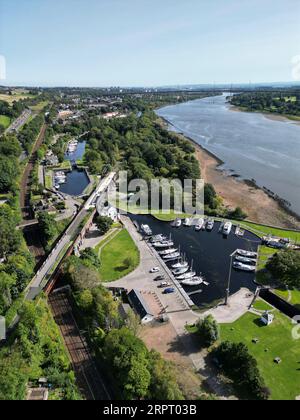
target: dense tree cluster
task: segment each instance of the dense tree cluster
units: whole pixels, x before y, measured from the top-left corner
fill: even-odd
[[[202,344],[206,347],[210,347],[212,345],[219,339],[220,335],[219,327],[218,324],[214,318],[210,315],[203,319],[199,319],[199,320],[196,325],[198,335]]]
[[[300,289],[300,255],[299,251],[290,250],[286,250],[277,253],[273,255],[267,264],[267,269],[270,271],[274,278],[278,280],[282,284],[291,288],[296,288]]]
[[[300,92],[296,93],[287,91],[277,92],[262,92],[244,93],[236,95],[230,98],[230,102],[234,105],[246,109],[247,111],[251,111],[270,112],[274,113],[300,116]]]
[[[270,395],[270,391],[267,389],[263,379],[259,371],[256,359],[250,354],[247,346],[242,343],[234,343],[227,341],[225,341],[212,351],[212,356],[219,361],[218,362],[227,377],[233,380],[235,385],[246,392],[253,398],[263,400],[268,399]]]
[[[22,400],[26,398],[26,387],[29,381],[33,382],[37,381],[40,377],[46,377],[51,385],[53,391],[59,391],[53,395],[54,399],[75,400],[80,398],[76,387],[74,374],[71,369],[70,362],[63,343],[58,329],[48,309],[44,299],[39,299],[39,301],[34,303],[27,302],[23,307],[20,313],[20,322],[15,333],[13,343],[10,347],[3,347],[0,351],[0,400]]]
[[[17,188],[16,183],[17,178],[20,172],[18,159],[20,155],[22,150],[18,141],[15,136],[10,135],[0,137],[0,193],[15,192]]]
[[[44,212],[40,212],[37,217],[38,221],[44,248],[48,250],[50,245],[52,244],[54,239],[58,236],[58,226],[54,216],[48,213]]]
[[[65,278],[69,281],[73,289],[73,294],[81,319],[89,334],[90,339],[100,360],[104,360],[109,372],[118,386],[123,397],[129,399],[143,398],[158,399],[183,399],[182,394],[178,386],[172,363],[166,361],[156,352],[149,352],[144,344],[137,336],[139,321],[131,310],[126,321],[121,318],[118,308],[120,304],[105,287],[101,286],[98,270],[99,265],[98,256],[90,248],[81,253],[80,258],[73,256],[68,258],[64,267]]]
[[[33,145],[37,138],[44,122],[44,116],[41,114],[39,114],[26,124],[19,133],[18,136],[20,143],[27,153],[30,153],[31,150]]]

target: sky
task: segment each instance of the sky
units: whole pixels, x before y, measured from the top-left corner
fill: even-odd
[[[300,79],[300,0],[10,0],[0,0],[0,71],[0,79],[6,62],[6,80],[0,80],[0,84],[31,86],[159,86],[185,84],[236,83],[290,81]]]

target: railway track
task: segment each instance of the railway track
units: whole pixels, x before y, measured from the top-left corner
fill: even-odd
[[[78,386],[82,395],[88,400],[111,400],[110,392],[105,384],[103,379],[100,374],[94,357],[91,353],[85,338],[81,334],[74,317],[68,293],[68,291],[60,291],[58,292],[53,292],[49,297],[49,302],[55,321],[59,327],[70,355]]]

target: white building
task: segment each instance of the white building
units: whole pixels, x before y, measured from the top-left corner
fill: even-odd
[[[262,315],[261,320],[261,321],[264,325],[269,326],[274,320],[274,314],[273,314],[268,311],[267,311]]]

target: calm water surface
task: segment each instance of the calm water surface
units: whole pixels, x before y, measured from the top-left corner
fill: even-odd
[[[257,184],[268,188],[290,202],[294,211],[300,214],[300,125],[287,121],[274,121],[258,113],[249,113],[232,111],[226,102],[225,95],[213,98],[207,98],[173,106],[158,109],[157,114],[165,118],[172,124],[174,129],[183,133],[191,138],[224,161],[223,169],[232,170],[244,178],[256,180]]]

